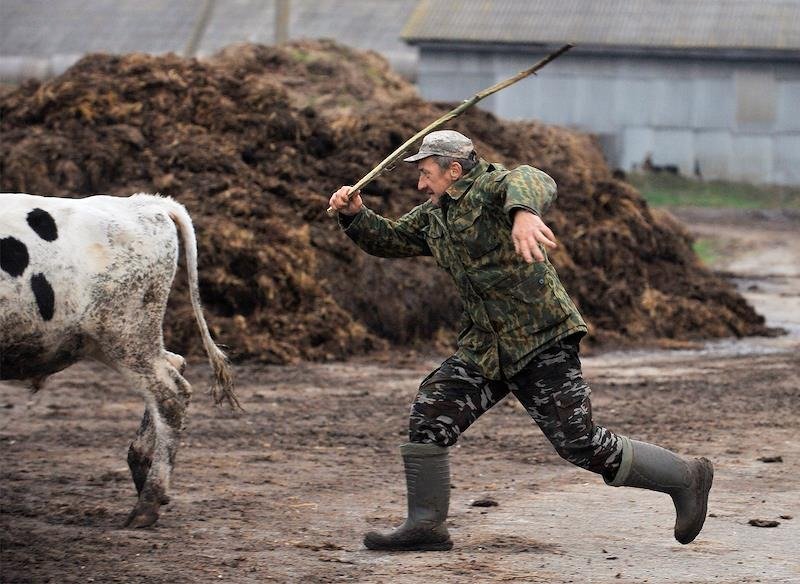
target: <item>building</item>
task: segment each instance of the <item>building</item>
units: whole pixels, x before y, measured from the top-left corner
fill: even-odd
[[[800,184],[800,2],[794,0],[468,0],[420,0],[403,30],[403,39],[419,49],[418,86],[425,99],[459,101],[527,67],[565,42],[574,42],[576,47],[541,71],[536,78],[528,78],[484,101],[481,106],[506,119],[535,119],[596,133],[611,165],[630,171],[648,163],[658,166],[675,165],[682,174],[759,183]]]
[[[417,0],[1,0],[0,5],[0,80],[13,81],[28,77],[42,78],[60,74],[85,54],[95,52],[119,53],[144,52],[159,54],[171,52],[187,56],[207,56],[232,43],[243,42],[270,44],[286,39],[330,38],[356,48],[376,50],[387,58],[395,70],[412,79],[417,61],[417,50],[400,40],[401,31]]]
[[[508,119],[534,118],[595,133],[612,165],[629,171],[648,163],[676,167],[684,174],[765,183],[800,184],[800,0],[130,0],[1,0],[0,5],[0,82],[58,75],[87,52],[167,52],[203,57],[235,42],[275,43],[283,38],[331,38],[348,45],[382,53],[397,71],[416,81],[424,98],[457,102],[525,68],[561,44],[572,41],[578,46],[538,74],[485,100],[480,106]]]

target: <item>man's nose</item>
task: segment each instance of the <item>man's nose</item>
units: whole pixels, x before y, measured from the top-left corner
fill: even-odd
[[[418,181],[418,190],[422,191],[426,188],[424,183],[424,179],[422,178],[421,177]]]

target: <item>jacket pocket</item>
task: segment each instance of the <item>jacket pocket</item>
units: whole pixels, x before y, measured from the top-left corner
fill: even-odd
[[[555,301],[555,295],[553,290],[555,283],[553,276],[550,274],[545,263],[536,263],[532,272],[522,278],[523,279],[506,290],[508,294],[521,302],[528,304],[534,304],[542,302],[552,296]]]
[[[446,268],[450,263],[448,257],[448,252],[444,229],[438,222],[433,222],[423,228],[424,236],[434,258],[440,266]]]
[[[535,332],[545,329],[566,319],[569,314],[569,308],[557,289],[560,285],[546,263],[538,263],[530,274],[504,292],[509,297],[509,301],[516,304],[518,310],[522,315],[522,327],[530,332]]]
[[[477,259],[496,249],[500,244],[496,229],[492,228],[490,219],[483,215],[483,206],[475,206],[454,219],[452,223],[452,230],[463,244],[469,255],[472,259]]]

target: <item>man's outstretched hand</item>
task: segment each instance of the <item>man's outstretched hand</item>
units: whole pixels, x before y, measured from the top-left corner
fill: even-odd
[[[330,197],[329,206],[336,211],[348,215],[355,215],[360,211],[363,203],[360,195],[360,191],[357,191],[349,201],[347,197],[352,187],[350,186],[343,186]]]
[[[557,246],[556,239],[553,233],[538,215],[524,209],[518,209],[513,216],[512,237],[516,253],[522,257],[526,263],[543,262],[545,258],[539,246],[539,243],[554,250]]]

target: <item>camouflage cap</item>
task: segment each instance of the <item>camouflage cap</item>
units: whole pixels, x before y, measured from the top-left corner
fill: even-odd
[[[424,138],[418,153],[403,159],[406,162],[415,162],[428,157],[436,155],[464,159],[469,159],[475,147],[469,138],[458,132],[451,130],[440,130],[428,134]]]

